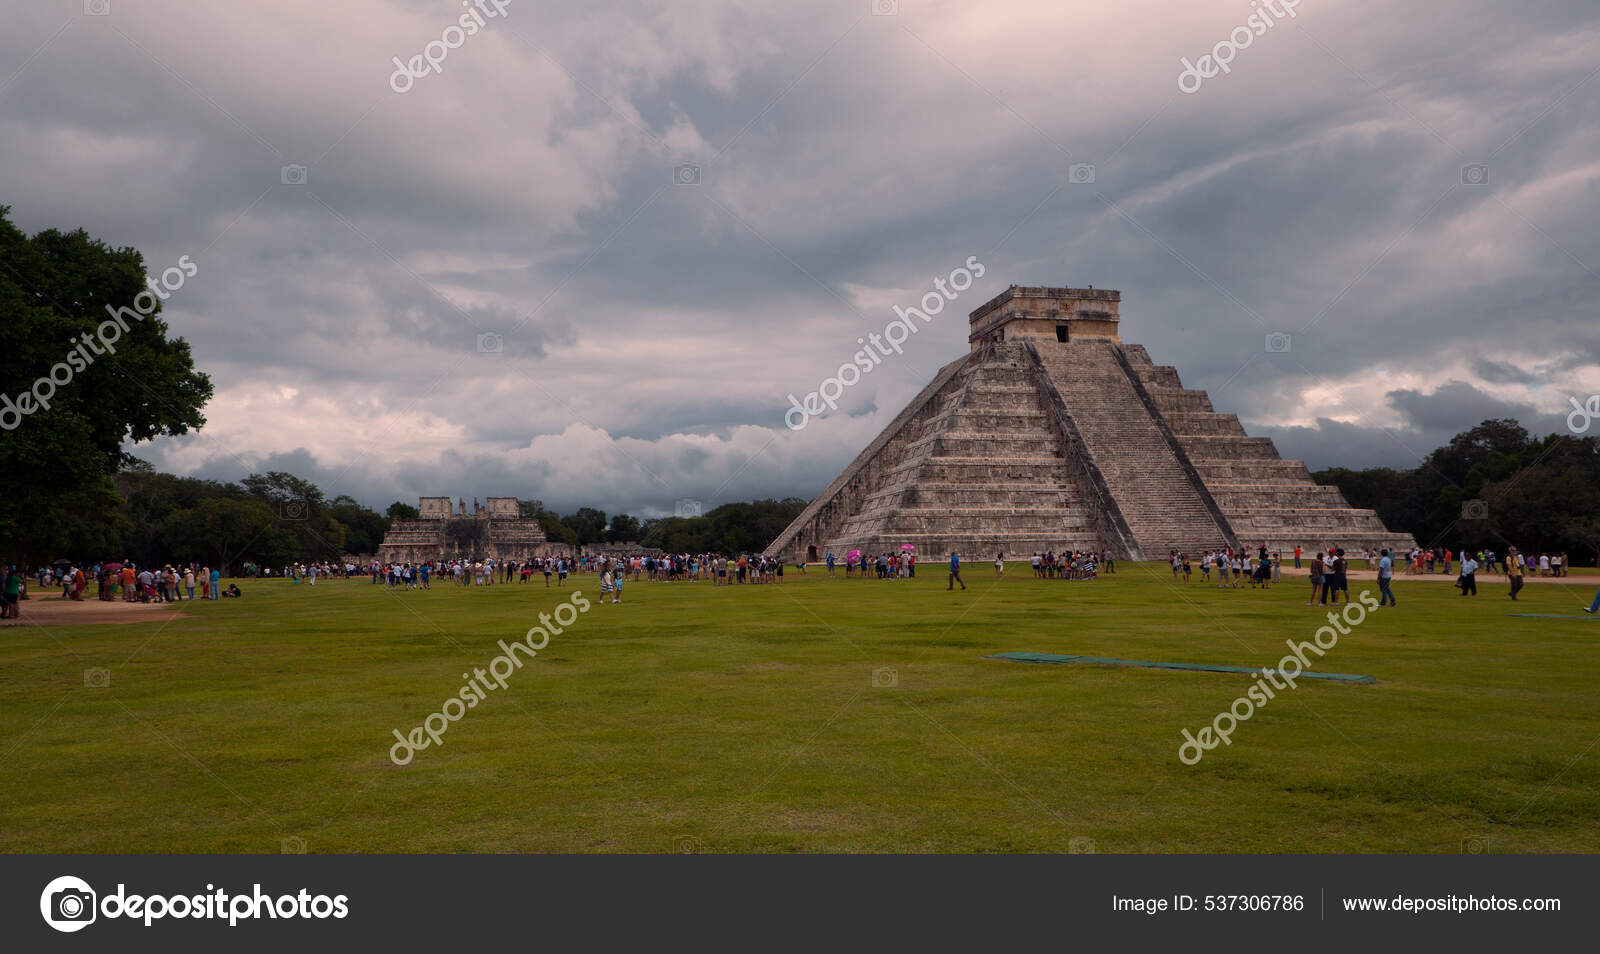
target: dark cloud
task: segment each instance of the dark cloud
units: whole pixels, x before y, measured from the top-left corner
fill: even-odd
[[[1473,364],[1473,370],[1484,381],[1496,383],[1531,384],[1536,383],[1541,379],[1538,375],[1509,363],[1481,359]]]
[[[79,0],[25,4],[1,36],[0,196],[22,228],[77,227],[142,250],[153,269],[191,254],[201,272],[164,310],[219,386],[203,433],[133,449],[163,467],[231,479],[275,465],[376,504],[427,493],[536,495],[554,504],[670,513],[675,501],[816,493],[944,363],[967,350],[965,313],[1012,282],[1122,288],[1124,333],[1285,451],[1314,465],[1404,464],[1485,417],[1515,416],[1534,431],[1559,429],[1571,396],[1600,390],[1597,86],[1590,81],[1600,16],[1591,3],[1457,4],[1449,14],[1363,1],[1312,10],[1262,39],[1193,96],[1176,91],[1178,59],[1208,49],[1242,19],[1236,0],[1173,5],[1137,0],[1105,18],[1059,3],[903,5],[898,17],[864,17],[862,0],[754,7],[715,0],[567,5],[515,0],[509,19],[472,38],[405,96],[387,89],[391,56],[410,56],[449,22],[451,4],[409,0],[213,5],[113,0],[110,17],[83,17]],[[786,393],[811,391],[873,330],[971,255],[988,273],[830,416],[795,434],[781,426]],[[1464,184],[1462,166],[1487,160],[1488,184]],[[1292,334],[1291,353],[1266,354],[1267,332]],[[304,187],[279,181],[288,163],[309,167]],[[673,182],[680,162],[699,165],[701,183]],[[480,352],[481,333],[504,334],[503,352]],[[1094,183],[1069,181],[1078,162],[1096,165]]]

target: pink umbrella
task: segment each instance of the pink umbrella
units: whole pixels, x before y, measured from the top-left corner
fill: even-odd
[[[859,549],[851,550],[847,555],[847,559],[853,561],[859,559],[861,552]]]
[[[910,544],[905,544],[901,546],[901,551],[913,551],[916,549],[914,545]]]

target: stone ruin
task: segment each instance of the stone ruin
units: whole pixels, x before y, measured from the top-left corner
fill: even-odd
[[[485,506],[474,499],[472,512],[468,514],[464,498],[453,508],[449,497],[424,497],[419,499],[419,519],[393,521],[378,549],[378,559],[383,562],[414,563],[460,558],[475,560],[520,561],[534,557],[567,555],[568,548],[548,541],[538,520],[522,517],[517,497],[489,497]]]
[[[1120,291],[1089,288],[1012,286],[970,314],[969,354],[943,367],[929,384],[766,550],[767,555],[813,562],[831,553],[898,551],[906,543],[931,561],[955,551],[968,560],[1024,559],[1036,551],[1109,550],[1120,559],[1165,560],[1173,550],[1196,557],[1209,549],[1267,547],[1287,554],[1300,545],[1310,554],[1327,547],[1411,549],[1411,535],[1389,532],[1374,511],[1352,508],[1337,487],[1316,485],[1303,462],[1282,460],[1271,440],[1247,435],[1235,414],[1216,411],[1205,391],[1184,388],[1174,367],[1155,365],[1144,347],[1120,340]]]

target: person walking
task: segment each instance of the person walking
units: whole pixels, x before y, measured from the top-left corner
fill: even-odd
[[[1518,601],[1518,595],[1525,585],[1524,572],[1524,562],[1516,547],[1510,547],[1505,559],[1505,567],[1510,586],[1509,596],[1514,601]]]
[[[1470,595],[1475,597],[1477,593],[1475,574],[1478,568],[1478,562],[1469,554],[1463,554],[1461,562],[1461,574],[1457,584],[1463,597]]]
[[[1389,550],[1383,549],[1378,564],[1378,581],[1381,593],[1380,606],[1388,605],[1392,606],[1397,605],[1391,586],[1393,561]]]
[[[965,585],[960,576],[960,562],[958,554],[954,551],[951,552],[949,567],[949,584],[946,590],[953,590],[955,585],[959,582],[963,591],[966,589]]]
[[[0,593],[0,619],[18,619],[20,612],[20,598],[23,582],[23,578],[17,565],[11,565],[7,570],[5,575],[3,589]]]

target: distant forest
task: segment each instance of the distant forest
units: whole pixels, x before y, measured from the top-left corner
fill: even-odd
[[[130,559],[141,565],[192,560],[239,569],[246,561],[270,568],[314,560],[335,560],[346,554],[374,554],[392,521],[418,518],[417,507],[396,501],[380,513],[347,496],[328,497],[315,483],[285,472],[254,473],[235,483],[158,473],[146,462],[133,459],[112,479],[118,502],[98,512],[81,512],[57,522],[43,538],[32,540],[33,551],[12,556],[37,565],[61,557],[77,560]],[[806,506],[806,501],[792,498],[724,504],[700,515],[642,520],[626,514],[612,515],[588,506],[563,516],[536,500],[521,501],[523,516],[539,520],[549,540],[583,547],[626,542],[675,551],[738,553],[762,549]]]
[[[1537,439],[1513,419],[1488,420],[1455,436],[1449,443],[1431,452],[1413,469],[1376,468],[1363,470],[1336,468],[1313,473],[1316,482],[1338,486],[1353,506],[1375,510],[1391,530],[1412,533],[1422,547],[1445,546],[1457,551],[1489,548],[1501,553],[1515,545],[1525,553],[1567,552],[1577,561],[1593,563],[1600,558],[1600,438],[1555,435]]]
[[[374,553],[393,520],[417,518],[416,507],[397,501],[380,513],[347,496],[328,497],[315,483],[285,472],[254,473],[235,483],[158,473],[144,461],[130,459],[112,479],[116,498],[103,506],[60,513],[10,559],[37,564],[61,557],[77,560],[131,559],[140,564],[196,560],[236,569],[247,561],[264,567]],[[1585,562],[1600,562],[1600,440],[1559,435],[1536,439],[1513,420],[1489,420],[1453,438],[1411,469],[1325,469],[1312,475],[1320,483],[1338,486],[1353,506],[1374,509],[1390,529],[1412,533],[1421,546],[1504,550],[1513,544],[1527,552],[1564,551]],[[763,549],[806,507],[806,499],[789,498],[724,504],[702,514],[646,519],[584,507],[562,515],[537,500],[521,501],[523,516],[538,520],[550,541],[585,547],[626,542],[673,552],[717,552],[731,555]]]

